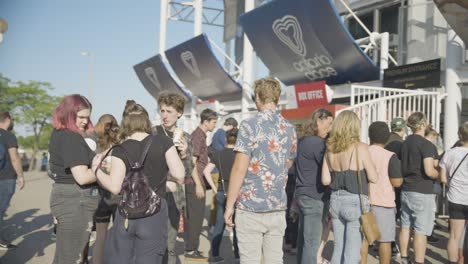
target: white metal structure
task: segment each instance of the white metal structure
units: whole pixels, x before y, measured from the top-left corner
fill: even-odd
[[[337,112],[337,116],[342,111],[347,110],[354,111],[359,117],[361,121],[361,140],[368,143],[368,128],[370,124],[376,121],[382,121],[390,124],[391,120],[396,117],[401,117],[406,119],[412,112],[421,112],[425,114],[428,121],[438,132],[439,130],[441,107],[441,100],[447,95],[436,92],[429,92],[414,90],[410,90],[387,88],[356,85],[351,85],[351,105]]]

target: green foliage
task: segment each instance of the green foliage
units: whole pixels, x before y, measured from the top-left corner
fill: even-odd
[[[47,151],[49,142],[53,129],[52,125],[48,124],[43,128],[43,130],[39,138],[38,145],[38,150],[43,150]],[[34,149],[34,143],[35,137],[36,136],[33,135],[29,136],[24,136],[26,137],[20,136],[18,138],[18,142],[21,148],[30,149]]]
[[[33,132],[33,136],[18,138],[23,147],[28,148],[32,145],[33,155],[40,149],[47,149],[48,139],[52,130],[50,124],[53,110],[58,104],[62,98],[50,95],[49,92],[53,90],[52,86],[48,82],[28,81],[27,83],[19,81],[14,83],[0,74],[0,103],[2,110],[8,110],[14,119],[14,122],[23,125],[29,131]],[[47,134],[43,132],[48,131]]]

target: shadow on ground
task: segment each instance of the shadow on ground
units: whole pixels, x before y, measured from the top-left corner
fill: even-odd
[[[52,226],[52,219],[51,215],[47,214],[36,216],[35,215],[40,209],[30,209],[15,214],[7,219],[4,223],[5,228],[3,232],[5,239],[9,241],[13,241],[18,247],[17,249],[4,252],[0,252],[0,264],[21,263],[25,263],[34,258],[35,257],[44,256],[44,250],[55,241],[51,240]]]

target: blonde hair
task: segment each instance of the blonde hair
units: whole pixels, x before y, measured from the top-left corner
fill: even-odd
[[[332,127],[329,138],[327,141],[327,150],[333,153],[339,153],[347,150],[349,146],[360,141],[360,121],[357,115],[353,112],[348,110],[340,113],[333,122]]]
[[[255,80],[254,87],[254,91],[256,96],[258,96],[259,100],[262,104],[273,103],[276,105],[278,104],[281,92],[281,87],[279,82],[275,79],[271,77],[266,77],[268,78],[263,78],[256,81]]]

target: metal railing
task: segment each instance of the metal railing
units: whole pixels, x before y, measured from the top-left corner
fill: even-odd
[[[361,121],[361,140],[368,143],[368,128],[370,124],[376,121],[382,121],[390,124],[391,120],[396,117],[401,117],[405,119],[413,112],[421,112],[425,114],[427,119],[438,132],[440,128],[441,100],[447,95],[437,92],[432,92],[376,87],[357,85],[352,85],[351,90],[351,105],[337,112],[337,116],[342,111],[347,110],[354,111],[359,117]]]

